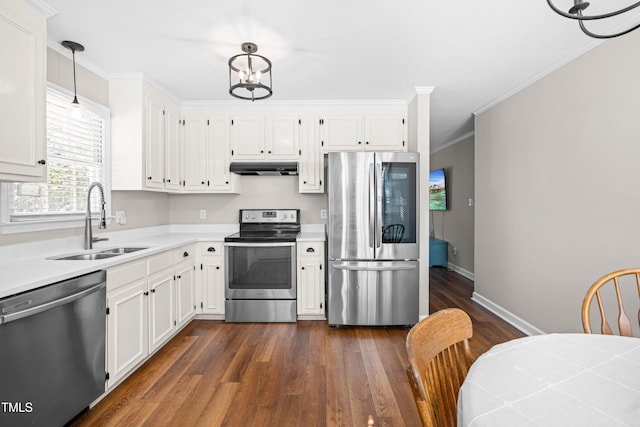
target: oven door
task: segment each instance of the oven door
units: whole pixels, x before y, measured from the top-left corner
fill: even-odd
[[[296,242],[263,243],[238,242],[225,242],[226,267],[225,272],[225,299],[296,299]]]

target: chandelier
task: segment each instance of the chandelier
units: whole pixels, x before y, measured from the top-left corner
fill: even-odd
[[[609,34],[601,34],[595,33],[587,29],[584,21],[591,21],[605,19],[613,17],[634,9],[640,5],[640,0],[623,8],[606,13],[594,15],[583,15],[583,11],[590,6],[589,2],[581,0],[573,0],[574,4],[567,12],[565,12],[557,7],[552,0],[547,0],[547,2],[553,11],[566,18],[577,20],[582,31],[588,36],[599,39],[605,39],[617,37],[628,33],[640,27],[640,23],[632,27],[617,33]]]
[[[272,82],[271,71],[272,65],[269,59],[256,53],[258,49],[257,45],[253,43],[243,43],[240,48],[246,53],[236,55],[230,58],[228,62],[229,66],[229,93],[236,98],[245,99],[253,101],[267,98],[272,95]]]

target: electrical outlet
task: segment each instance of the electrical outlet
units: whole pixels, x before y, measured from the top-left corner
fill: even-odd
[[[322,219],[326,219],[327,217],[327,210],[325,209],[321,209],[320,214],[320,218]]]
[[[115,213],[115,219],[117,224],[121,224],[122,225],[126,224],[126,215],[125,211],[121,210],[116,210]]]
[[[201,209],[200,212],[200,219],[206,219],[206,211],[205,209]]]
[[[457,249],[458,248],[454,247],[452,248],[452,252],[454,256],[457,255]]]

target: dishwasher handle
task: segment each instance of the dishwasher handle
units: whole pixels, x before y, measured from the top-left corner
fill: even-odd
[[[102,287],[106,286],[104,282],[76,293],[65,297],[16,312],[4,315],[0,315],[0,325],[31,316],[62,305],[67,304],[99,290]]]

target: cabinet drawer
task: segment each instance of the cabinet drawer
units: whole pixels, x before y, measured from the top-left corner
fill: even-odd
[[[175,250],[174,252],[175,256],[175,263],[185,262],[183,261],[191,260],[195,258],[195,249],[194,245],[188,245]]]
[[[110,268],[107,271],[107,290],[110,291],[126,284],[146,277],[147,272],[146,265],[146,260],[140,260]]]
[[[223,242],[205,242],[200,244],[200,252],[201,256],[221,256],[223,253]]]
[[[166,268],[171,268],[174,264],[173,251],[167,251],[148,258],[148,274],[152,274],[162,270]]]
[[[318,256],[322,256],[323,244],[322,242],[298,242],[298,252],[299,256],[312,256],[316,257]]]

